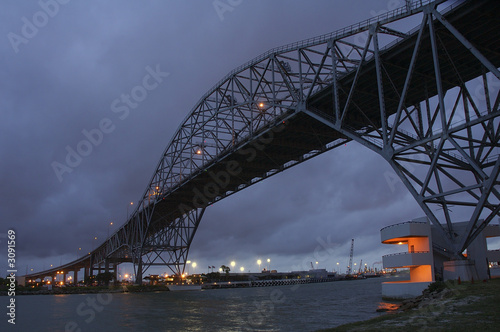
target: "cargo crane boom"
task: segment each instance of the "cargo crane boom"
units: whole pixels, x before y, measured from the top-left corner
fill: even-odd
[[[352,271],[353,252],[354,246],[354,239],[352,239],[351,242],[351,246],[349,260],[349,264],[347,268],[347,275],[350,275]]]

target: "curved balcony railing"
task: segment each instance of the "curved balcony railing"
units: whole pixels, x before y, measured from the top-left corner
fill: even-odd
[[[411,221],[407,221],[403,222],[387,226],[381,229],[380,231],[382,231],[389,228],[399,226],[405,224],[427,224],[427,222]]]
[[[404,252],[392,254],[384,255],[383,258],[386,257],[402,255],[413,254],[426,253],[430,253],[430,251],[415,251],[413,252]]]
[[[432,256],[430,251],[416,251],[414,252],[405,252],[386,255],[382,257],[383,264],[384,268],[392,268],[407,267],[423,265],[431,265],[433,260]]]

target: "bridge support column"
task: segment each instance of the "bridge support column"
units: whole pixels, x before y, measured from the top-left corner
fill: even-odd
[[[92,277],[94,274],[94,260],[93,256],[91,256],[89,270],[90,270],[89,277]]]
[[[135,284],[140,285],[142,285],[142,281],[143,277],[142,268],[143,263],[142,261],[142,257],[140,257],[139,260],[137,269],[136,276]]]
[[[107,257],[105,260],[105,265],[104,267],[106,275],[109,273],[109,260]],[[110,280],[106,279],[105,284],[105,286],[109,286],[109,281]]]
[[[190,207],[181,204],[180,209],[186,211],[183,216],[177,219],[171,226],[171,228],[167,228],[156,234],[155,239],[150,239],[143,240],[144,245],[131,253],[134,261],[134,267],[136,275],[135,284],[141,284],[143,275],[152,264],[158,259],[165,250],[166,246],[170,252],[167,259],[160,258],[167,267],[168,266],[173,273],[180,277],[184,272],[190,246],[197,229],[204,213],[205,207],[201,208],[197,208],[189,210]],[[177,230],[172,233],[172,229]]]
[[[88,279],[89,275],[89,268],[88,266],[84,266],[84,281],[86,281]]]
[[[77,285],[78,283],[78,271],[80,270],[76,269],[74,271],[74,280],[73,278],[74,282],[73,280],[74,285]]]
[[[115,263],[113,263],[113,280],[115,285],[116,285],[118,281],[117,278],[118,265],[115,261]]]

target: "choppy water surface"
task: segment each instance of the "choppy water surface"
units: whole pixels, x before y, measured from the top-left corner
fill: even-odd
[[[379,315],[376,311],[381,302],[381,282],[388,280],[383,278],[276,287],[212,290],[177,292],[107,294],[16,296],[17,308],[16,330],[23,331],[91,331],[281,331],[313,331],[319,329],[370,318]]]

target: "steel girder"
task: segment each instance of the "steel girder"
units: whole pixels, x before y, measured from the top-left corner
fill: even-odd
[[[383,52],[379,45],[380,36],[386,32],[379,23],[373,25],[363,48],[358,51],[359,61],[357,68],[345,73],[338,73],[327,96],[333,101],[333,108],[321,107],[320,97],[310,101],[305,113],[380,154],[389,162],[398,177],[409,190],[428,217],[437,227],[448,242],[447,249],[453,252],[455,257],[462,257],[462,253],[491,220],[499,214],[500,199],[498,175],[500,166],[499,150],[500,124],[499,64],[496,43],[485,42],[484,35],[490,33],[484,26],[482,33],[466,29],[466,25],[477,25],[480,18],[471,17],[488,3],[484,1],[475,2],[471,1],[462,5],[468,7],[469,19],[449,17],[455,20],[453,24],[431,4],[424,9],[418,31],[408,35],[406,45],[409,53],[408,61],[399,61]],[[337,51],[331,56],[334,68],[343,68],[343,55]],[[468,221],[465,231],[457,230],[454,224],[460,221]],[[372,107],[362,99],[371,97],[378,103],[377,107]],[[372,89],[366,87],[366,81],[372,81]],[[334,40],[332,49],[336,48],[340,41]],[[497,17],[484,24],[493,25]],[[468,33],[467,37],[455,25]],[[388,177],[388,188],[393,185]]]

